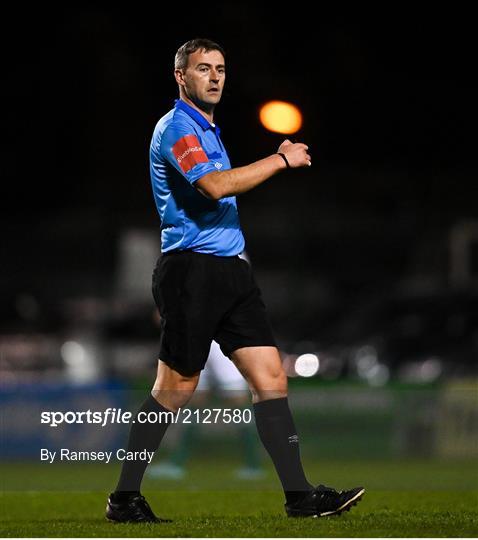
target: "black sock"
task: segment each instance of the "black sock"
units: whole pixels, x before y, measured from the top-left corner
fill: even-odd
[[[172,420],[173,413],[165,408],[150,395],[144,402],[134,418],[135,422],[131,426],[128,443],[127,452],[156,451],[168,427]],[[145,471],[148,464],[148,460],[138,459],[129,461],[125,460],[123,463],[120,478],[115,493],[115,499],[129,497],[139,492],[142,479]],[[159,417],[162,422],[149,422],[142,423],[137,420],[139,413],[143,413],[140,418],[143,422],[150,411],[157,414],[162,413]]]
[[[288,504],[293,503],[300,499],[314,487],[307,480],[304,473],[300,457],[299,444],[297,433],[289,407],[287,397],[259,402],[253,405],[258,433],[264,446],[271,457],[283,487],[286,498]]]
[[[140,495],[140,491],[116,491],[112,493],[110,497],[113,503],[122,503],[127,501],[134,496]]]

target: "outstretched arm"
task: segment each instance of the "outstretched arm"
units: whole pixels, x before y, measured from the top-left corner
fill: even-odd
[[[202,194],[211,199],[218,200],[224,197],[237,195],[249,191],[266,180],[287,167],[286,163],[282,157],[276,153],[272,155],[243,167],[234,168],[226,171],[216,171],[208,173],[199,179],[196,183],[196,187]],[[307,152],[308,148],[305,144],[299,143],[293,143],[287,140],[279,146],[278,152],[284,154],[291,168],[296,168],[310,165],[311,161],[310,155]]]

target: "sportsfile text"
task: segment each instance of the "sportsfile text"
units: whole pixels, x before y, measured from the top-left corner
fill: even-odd
[[[188,424],[192,423],[213,424],[221,422],[226,424],[251,423],[252,419],[251,409],[230,409],[226,408],[200,409],[193,410],[189,409],[178,409],[177,413],[166,411],[156,412],[152,411],[148,413],[140,412],[133,420],[133,414],[129,411],[124,411],[120,408],[108,408],[103,411],[45,411],[41,412],[41,423],[46,424],[50,427],[57,427],[62,424],[97,424],[103,427],[109,424],[148,423],[183,423]]]
[[[106,424],[125,423],[129,423],[134,415],[129,411],[124,411],[120,408],[108,408],[103,411],[92,411],[89,409],[86,411],[41,411],[41,424],[47,424],[51,427],[56,427],[64,423],[71,424],[100,424],[103,428]]]

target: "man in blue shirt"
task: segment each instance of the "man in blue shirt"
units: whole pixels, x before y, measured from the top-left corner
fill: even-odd
[[[196,39],[186,43],[176,52],[174,73],[179,89],[179,98],[174,108],[159,121],[154,131],[150,152],[152,189],[161,220],[162,254],[153,275],[153,294],[163,321],[157,376],[151,394],[142,405],[131,428],[128,444],[128,452],[154,451],[158,448],[169,423],[141,423],[140,418],[153,413],[164,418],[186,404],[194,392],[207,359],[212,340],[216,341],[225,355],[231,359],[247,381],[251,391],[256,424],[260,438],[273,462],[285,493],[285,510],[289,516],[320,516],[338,514],[354,505],[365,492],[361,487],[339,492],[321,485],[315,487],[306,480],[300,458],[298,438],[287,400],[287,381],[259,289],[247,262],[238,257],[245,246],[237,211],[236,196],[250,190],[285,169],[312,166],[307,145],[284,140],[277,153],[243,167],[232,168],[214,121],[214,111],[221,98],[225,80],[225,53],[221,46],[209,40]],[[140,492],[140,486],[147,462],[138,460],[124,462],[116,491],[109,496],[106,515],[108,519],[121,522],[144,521],[159,521]]]
[[[217,200],[206,198],[195,185],[206,174],[231,169],[229,159],[220,138],[220,129],[210,122],[192,106],[182,99],[176,101],[175,108],[159,121],[154,131],[150,152],[151,162],[150,170],[154,197],[161,220],[162,253],[167,253],[176,250],[187,250],[223,256],[235,256],[244,249],[244,240],[240,227],[235,196],[227,196]]]

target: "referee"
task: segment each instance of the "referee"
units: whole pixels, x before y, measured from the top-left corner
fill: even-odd
[[[224,354],[232,360],[247,381],[252,394],[253,407],[259,436],[274,464],[285,494],[285,509],[288,516],[320,516],[336,514],[348,509],[359,500],[365,490],[360,487],[340,492],[322,485],[315,487],[307,480],[301,463],[298,438],[287,400],[287,382],[261,295],[248,263],[238,257],[245,244],[238,217],[236,196],[250,190],[284,169],[311,166],[311,157],[305,144],[284,141],[276,153],[246,166],[232,169],[217,126],[214,121],[214,108],[220,101],[225,81],[225,53],[221,46],[207,39],[194,39],[181,46],[175,56],[174,75],[179,88],[179,97],[173,109],[160,119],[155,128],[150,147],[150,168],[153,194],[161,221],[162,254],[153,274],[153,295],[162,317],[162,330],[157,375],[151,394],[142,405],[138,413],[177,411],[187,403],[196,388],[213,339],[219,344]],[[108,498],[106,513],[108,519],[119,522],[160,522],[139,491],[147,461],[124,461],[117,488]],[[128,451],[156,451],[168,427],[168,422],[157,424],[134,422],[129,432]]]

